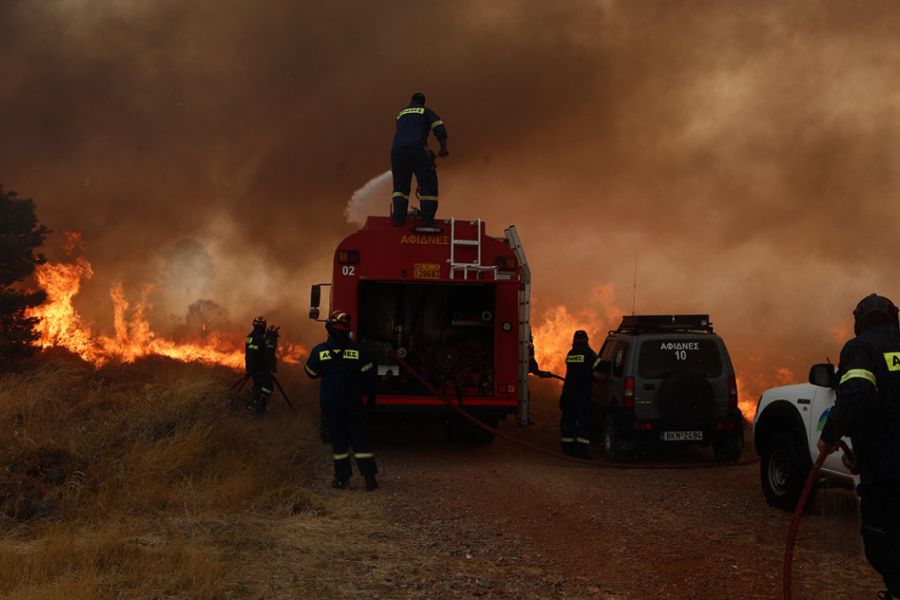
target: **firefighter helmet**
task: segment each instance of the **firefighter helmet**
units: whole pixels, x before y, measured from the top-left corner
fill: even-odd
[[[587,332],[583,330],[576,330],[573,336],[573,342],[581,341],[586,342],[589,340]]]
[[[854,326],[854,331],[857,336],[866,329],[873,325],[886,323],[898,325],[898,308],[890,299],[873,293],[861,300],[853,311],[855,321]]]
[[[330,315],[326,323],[336,329],[348,331],[350,330],[351,316],[346,312],[339,310],[335,310]]]
[[[267,324],[266,320],[264,316],[257,316],[253,321],[253,327],[260,327],[264,329],[265,329]]]

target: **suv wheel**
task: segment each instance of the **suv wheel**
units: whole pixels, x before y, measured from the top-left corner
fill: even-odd
[[[811,467],[811,461],[801,453],[788,435],[783,432],[778,432],[765,442],[761,456],[760,469],[761,484],[767,501],[771,506],[785,510],[794,510]]]
[[[617,428],[612,414],[608,414],[604,419],[602,433],[604,449],[607,460],[614,462],[626,462],[632,458],[632,452],[629,443],[623,439]]]
[[[732,437],[713,442],[713,450],[715,461],[722,463],[735,463],[739,462],[740,457],[743,447],[743,441],[742,437]]]

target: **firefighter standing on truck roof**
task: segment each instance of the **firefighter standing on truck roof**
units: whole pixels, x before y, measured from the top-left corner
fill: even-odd
[[[265,414],[269,398],[272,393],[273,383],[271,374],[272,368],[267,347],[266,322],[265,317],[259,316],[252,323],[252,331],[246,336],[245,351],[245,362],[246,374],[253,379],[252,395],[247,410],[257,415]],[[271,356],[274,358],[274,349]]]
[[[350,339],[350,315],[342,311],[334,311],[326,322],[327,341],[319,344],[311,350],[305,369],[311,378],[321,378],[320,393],[321,404],[329,427],[334,461],[334,478],[331,485],[337,489],[345,489],[352,474],[350,458],[351,454],[355,457],[358,468],[365,479],[366,490],[371,491],[379,487],[375,476],[377,471],[368,430],[368,411],[363,399],[364,392],[371,400],[374,392],[375,369],[364,348]]]
[[[858,470],[860,477],[859,487],[861,530],[866,556],[873,568],[881,575],[888,590],[879,594],[880,598],[900,600],[900,326],[897,307],[889,299],[872,294],[859,302],[854,312],[856,337],[847,342],[841,352],[838,378],[837,396],[818,443],[819,451],[828,454],[836,450],[841,437],[850,435],[856,460],[854,471]]]
[[[444,157],[448,155],[447,144],[447,132],[442,120],[435,112],[425,106],[425,95],[419,92],[413,94],[409,105],[400,111],[396,119],[396,130],[391,149],[391,165],[393,180],[392,216],[395,226],[403,226],[406,217],[411,185],[411,177],[414,172],[418,185],[422,224],[432,226],[438,203],[438,182],[433,153],[428,149],[427,140],[429,132],[433,131],[440,144],[439,156]]]
[[[573,345],[566,358],[566,374],[560,399],[561,419],[560,423],[562,451],[569,456],[590,459],[589,449],[591,428],[591,402],[592,370],[597,356],[590,347],[587,332],[578,329],[573,336]]]

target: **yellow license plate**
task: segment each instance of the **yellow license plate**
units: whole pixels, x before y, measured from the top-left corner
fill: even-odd
[[[414,263],[414,278],[419,279],[440,279],[441,273],[439,264],[433,263]]]

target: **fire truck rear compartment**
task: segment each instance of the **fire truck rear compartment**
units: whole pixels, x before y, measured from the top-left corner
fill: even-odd
[[[494,392],[494,368],[495,290],[493,286],[479,284],[425,283],[395,283],[360,281],[358,339],[371,353],[379,370],[377,394],[402,396],[431,395],[426,389],[393,361],[390,352],[396,352],[438,389],[451,396],[492,396]]]

